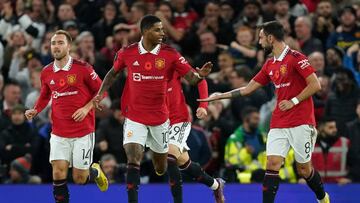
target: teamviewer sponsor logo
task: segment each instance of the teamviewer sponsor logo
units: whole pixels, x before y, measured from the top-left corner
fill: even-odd
[[[289,87],[291,83],[289,82],[287,83],[283,83],[276,85],[275,83],[275,88],[277,89],[285,87]]]
[[[137,81],[148,80],[163,80],[164,78],[164,76],[153,76],[149,75],[151,76],[142,75],[139,73],[133,73],[133,81]]]
[[[133,80],[136,81],[141,81],[141,74],[139,73],[133,73]]]
[[[56,91],[54,91],[53,94],[53,99],[57,99],[57,98],[65,96],[69,96],[78,94],[78,91],[74,91],[68,92],[70,91],[66,92],[60,93]]]

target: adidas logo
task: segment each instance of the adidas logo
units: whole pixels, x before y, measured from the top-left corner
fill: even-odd
[[[273,74],[272,69],[269,74],[271,77]]]
[[[51,80],[50,83],[52,85],[56,84],[55,83],[54,80]]]
[[[139,62],[137,61],[136,60],[133,64],[133,66],[139,66]]]
[[[88,165],[88,162],[86,161],[85,160],[84,165]]]
[[[168,145],[166,143],[164,146],[164,149],[168,148]]]

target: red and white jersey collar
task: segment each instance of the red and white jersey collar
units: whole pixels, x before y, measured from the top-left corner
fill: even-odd
[[[285,49],[284,49],[278,58],[277,58],[274,56],[273,64],[274,63],[277,61],[282,61],[283,60],[290,49],[288,45],[286,45]]]
[[[146,50],[145,49],[142,44],[143,40],[143,39],[142,37],[139,43],[138,42],[138,47],[140,55],[148,53],[150,53],[154,55],[158,55],[158,54],[160,50],[161,44],[158,44],[154,49],[149,52]]]
[[[54,72],[57,72],[61,70],[65,71],[69,71],[71,67],[72,63],[72,58],[70,55],[69,58],[66,64],[62,69],[60,68],[56,65],[55,60],[54,63],[53,68]]]

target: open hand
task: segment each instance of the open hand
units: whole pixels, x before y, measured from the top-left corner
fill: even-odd
[[[211,62],[206,62],[202,67],[201,69],[197,68],[196,69],[198,73],[201,77],[206,77],[211,72],[213,65]]]
[[[87,115],[89,111],[89,109],[85,107],[82,107],[75,111],[75,113],[73,113],[72,118],[73,118],[75,122],[81,122]]]

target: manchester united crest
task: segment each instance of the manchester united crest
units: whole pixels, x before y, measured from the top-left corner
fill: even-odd
[[[161,58],[157,58],[156,60],[155,58],[155,67],[159,70],[163,70],[161,69],[165,68],[165,59]]]
[[[287,72],[287,66],[285,65],[281,65],[280,68],[280,72],[281,76],[285,76]]]
[[[70,85],[74,85],[76,82],[76,75],[74,74],[69,74],[71,75],[67,75],[67,83]]]

